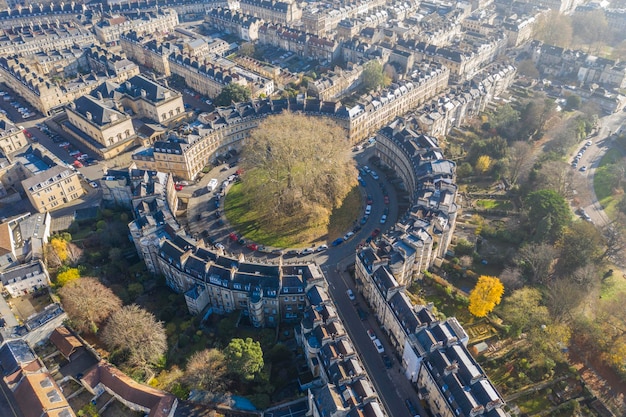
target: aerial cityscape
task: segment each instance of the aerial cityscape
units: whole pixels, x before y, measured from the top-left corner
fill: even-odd
[[[626,0],[353,0],[95,0],[53,1],[0,0],[0,417],[626,417]]]

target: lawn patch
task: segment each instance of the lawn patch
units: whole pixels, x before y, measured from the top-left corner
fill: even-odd
[[[594,177],[594,189],[598,200],[601,204],[609,218],[613,218],[615,213],[617,203],[619,202],[619,198],[615,195],[610,166],[619,162],[622,158],[621,153],[615,149],[611,149],[603,156],[598,167],[595,172]]]
[[[492,210],[512,210],[513,208],[511,202],[507,200],[485,199],[479,199],[475,201],[475,205],[483,209]]]

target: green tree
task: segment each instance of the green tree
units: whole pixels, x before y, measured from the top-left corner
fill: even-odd
[[[578,221],[573,223],[568,227],[564,229],[564,232],[558,243],[560,254],[558,264],[560,270],[566,273],[571,273],[583,266],[598,259],[602,251],[602,238],[599,232],[591,223],[583,221]]]
[[[379,87],[384,85],[384,80],[383,66],[376,60],[372,60],[365,64],[364,69],[361,75],[361,81],[364,88],[368,91],[374,90]]]
[[[549,315],[548,309],[541,304],[542,296],[541,292],[535,288],[524,287],[515,291],[508,297],[504,299],[500,312],[505,322],[511,326],[512,333],[517,336],[535,326],[547,322]]]
[[[545,189],[530,193],[525,200],[525,204],[528,216],[529,226],[536,239],[540,241],[555,241],[561,237],[564,227],[568,225],[571,221],[571,213],[567,201],[560,195],[552,190]]]
[[[484,317],[498,305],[504,292],[504,287],[500,280],[496,277],[484,275],[480,276],[476,285],[469,295],[469,310],[471,314],[477,317]]]
[[[516,138],[519,127],[520,113],[509,104],[502,105],[504,106],[499,106],[495,112],[489,116],[491,123],[495,128],[498,134],[509,140],[515,140]]]
[[[566,97],[566,109],[569,110],[575,110],[579,109],[582,103],[581,97],[575,94],[572,94]]]
[[[242,339],[234,337],[226,348],[224,352],[228,366],[229,371],[246,381],[252,381],[258,373],[262,370],[264,365],[263,354],[260,343],[255,341],[250,338]]]
[[[235,83],[231,83],[223,88],[219,95],[215,98],[214,102],[216,106],[228,106],[234,103],[246,101],[250,99],[251,94],[250,90],[246,87]]]
[[[70,268],[66,270],[58,273],[56,280],[57,286],[62,287],[80,278],[80,271],[76,268]]]

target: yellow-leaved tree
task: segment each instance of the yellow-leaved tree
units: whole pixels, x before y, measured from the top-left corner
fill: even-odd
[[[80,276],[80,271],[76,268],[70,268],[57,274],[56,282],[57,286],[62,287],[71,282],[77,280]]]
[[[469,295],[469,310],[471,314],[477,317],[484,317],[496,307],[500,302],[504,291],[504,287],[500,280],[496,277],[483,275],[480,276],[476,285]]]
[[[475,170],[480,173],[483,174],[487,172],[490,168],[492,166],[492,162],[493,162],[490,156],[486,155],[481,155],[477,160],[475,166]]]

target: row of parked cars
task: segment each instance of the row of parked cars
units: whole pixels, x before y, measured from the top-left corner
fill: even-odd
[[[580,161],[585,152],[593,143],[590,139],[585,144],[580,150],[578,154],[573,158],[572,165],[573,168],[577,168]],[[584,165],[579,168],[579,171],[584,172],[588,169]]]

